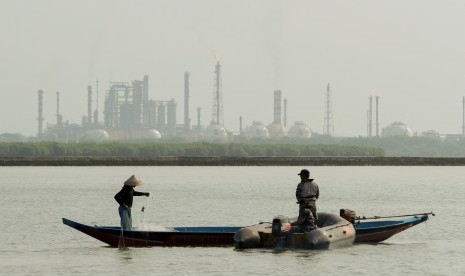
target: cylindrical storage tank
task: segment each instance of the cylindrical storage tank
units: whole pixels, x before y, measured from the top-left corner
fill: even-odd
[[[257,138],[266,139],[270,137],[269,131],[268,130],[262,123],[258,121],[254,121],[251,126],[250,126],[245,130],[244,135],[246,138],[251,139]]]
[[[382,130],[382,136],[404,136],[411,137],[413,136],[413,132],[405,123],[397,121],[392,123]]]
[[[310,129],[304,122],[300,121],[296,121],[294,125],[290,128],[288,132],[288,136],[294,138],[311,138],[312,134]]]

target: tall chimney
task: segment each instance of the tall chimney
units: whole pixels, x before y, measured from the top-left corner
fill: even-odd
[[[98,83],[98,79],[96,82],[96,108],[94,112],[94,120],[95,128],[99,129],[99,94]]]
[[[372,110],[373,100],[373,96],[370,96],[369,98],[369,102],[368,119],[368,137],[372,137]]]
[[[273,123],[281,123],[281,97],[282,93],[281,90],[275,90],[274,93],[274,119]]]
[[[197,110],[197,129],[200,133],[201,127],[201,107],[198,107]]]
[[[39,90],[38,93],[38,132],[38,138],[42,139],[43,133],[43,119],[44,121],[43,114],[43,93],[45,93],[41,90]]]
[[[88,106],[87,125],[89,128],[92,124],[92,88],[89,84],[88,89]]]
[[[284,113],[283,111],[284,115],[283,120],[284,127],[288,128],[287,127],[287,98],[284,98],[283,105]]]
[[[190,76],[189,72],[185,72],[184,75],[184,129],[185,131],[189,131],[190,129],[190,120],[191,122],[189,115],[189,76]]]
[[[243,134],[243,124],[242,126],[243,120],[241,115],[239,118],[239,125],[240,123],[239,128],[239,136],[242,136]]]
[[[149,106],[149,84],[148,75],[144,75],[143,80],[143,87],[142,106],[142,126],[148,128],[150,124],[150,118],[149,120],[150,115]]]
[[[465,95],[463,98],[463,111],[462,126],[462,135],[465,136]]]
[[[60,92],[56,92],[57,98],[57,107],[56,107],[57,109],[56,114],[57,120],[56,125],[59,127],[63,126],[62,125],[62,117],[60,113]]]
[[[379,96],[376,96],[376,119],[375,117],[376,123],[376,135],[378,138],[379,134],[379,114],[378,110],[379,104]]]

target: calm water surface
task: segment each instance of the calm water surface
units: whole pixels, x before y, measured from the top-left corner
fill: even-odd
[[[0,167],[1,232],[3,244],[0,249],[0,275],[268,275],[465,275],[465,206],[465,169],[461,167],[313,167],[309,168],[320,187],[321,195],[318,205],[318,210],[337,213],[340,208],[351,208],[361,215],[394,215],[434,211],[437,215],[424,224],[420,224],[378,245],[357,245],[348,248],[320,251],[289,250],[285,251],[257,250],[236,251],[232,248],[133,248],[125,250],[110,247],[62,224],[61,217],[92,225],[118,225],[119,219],[113,195],[120,190],[123,181],[135,173],[146,183],[136,190],[152,192],[153,198],[137,197],[133,207],[133,225],[162,230],[165,226],[236,225],[249,225],[271,220],[276,214],[295,216],[297,212],[294,195],[295,187],[299,180],[297,174],[301,167]],[[140,210],[143,205],[146,210],[143,214]]]

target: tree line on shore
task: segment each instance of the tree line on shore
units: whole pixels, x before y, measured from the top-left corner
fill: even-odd
[[[225,144],[200,142],[196,143],[172,139],[163,139],[157,142],[141,141],[126,141],[103,143],[71,143],[41,142],[20,142],[10,143],[0,142],[0,157],[55,156],[181,156],[235,156],[239,157],[256,156],[278,156],[282,157],[303,156],[388,156],[403,157],[465,157],[465,138],[443,140],[424,137],[348,137],[343,138],[323,136],[316,136],[309,139],[293,139],[285,138],[278,140],[240,140]]]
[[[27,143],[19,142],[17,143],[0,143],[0,157],[43,157],[66,156],[125,156],[132,157],[136,156],[147,157],[171,156],[204,157],[220,156],[243,157],[255,156],[272,157],[327,156],[384,156],[384,152],[381,148],[368,147],[361,145],[354,146],[350,145],[320,144],[243,144],[231,143],[227,144],[205,143],[123,143],[119,142],[109,143],[70,143],[70,144],[50,142]]]

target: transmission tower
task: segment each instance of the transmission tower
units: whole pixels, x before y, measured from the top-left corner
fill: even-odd
[[[331,93],[330,86],[328,82],[325,100],[325,107],[324,126],[324,134],[328,136],[330,136],[334,133],[333,116],[332,110]]]

